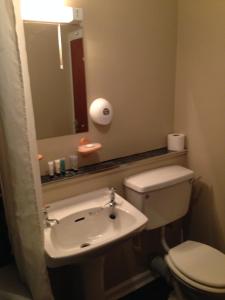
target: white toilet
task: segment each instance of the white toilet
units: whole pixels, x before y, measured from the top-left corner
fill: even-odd
[[[167,166],[142,173],[126,178],[125,183],[126,197],[133,205],[139,209],[148,217],[149,221],[147,225],[148,230],[162,227],[182,217],[187,213],[189,206],[192,184],[194,173],[189,169],[179,166]],[[208,300],[225,299],[225,255],[219,251],[207,245],[193,241],[186,241],[173,248],[168,249],[165,259],[170,270],[173,276],[176,280],[187,299],[201,299]]]

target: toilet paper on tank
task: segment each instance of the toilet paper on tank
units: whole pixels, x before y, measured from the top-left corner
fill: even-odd
[[[182,151],[184,150],[185,136],[184,134],[178,133],[171,133],[173,134],[168,134],[167,143],[168,150],[173,151]]]

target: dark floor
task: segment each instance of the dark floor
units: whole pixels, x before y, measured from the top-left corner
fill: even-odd
[[[132,293],[120,299],[121,300],[167,300],[171,289],[164,280],[160,278],[139,289]]]

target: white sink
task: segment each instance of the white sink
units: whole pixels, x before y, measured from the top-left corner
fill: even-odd
[[[148,220],[143,214],[119,195],[115,193],[116,206],[112,208],[106,205],[110,199],[109,189],[107,188],[59,201],[50,205],[47,216],[51,219],[57,219],[59,224],[52,222],[52,226],[44,229],[45,245],[45,249],[48,267],[56,267],[72,263],[77,263],[105,251],[106,248],[113,243],[128,237],[142,230],[145,226]]]

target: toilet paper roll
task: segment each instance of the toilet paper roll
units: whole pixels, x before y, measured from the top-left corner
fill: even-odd
[[[168,150],[173,151],[182,151],[184,150],[185,136],[184,134],[178,133],[171,133],[173,134],[168,134],[168,138],[167,140],[168,146],[167,144]]]

